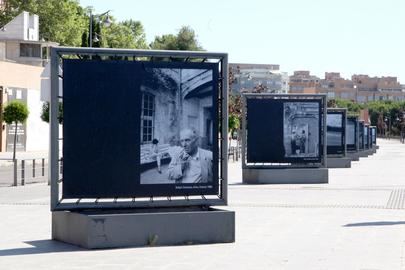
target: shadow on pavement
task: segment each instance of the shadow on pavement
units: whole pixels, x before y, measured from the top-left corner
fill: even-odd
[[[343,227],[353,227],[370,226],[384,226],[401,225],[405,225],[405,221],[383,221],[379,222],[370,222],[356,223],[352,223],[344,225]]]
[[[33,247],[25,247],[12,249],[8,249],[0,250],[0,257],[5,256],[30,255],[35,254],[54,253],[63,252],[83,251],[87,250],[73,245],[63,243],[58,241],[50,240],[38,240],[34,241],[23,242],[30,245]]]

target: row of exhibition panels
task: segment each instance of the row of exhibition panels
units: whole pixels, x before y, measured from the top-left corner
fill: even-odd
[[[51,207],[53,211],[78,209],[121,208],[210,205],[227,205],[228,170],[227,165],[227,139],[228,78],[227,55],[207,53],[102,49],[54,48],[51,72],[51,180],[52,186]],[[327,169],[331,167],[349,167],[352,159],[373,151],[375,147],[375,129],[352,117],[343,109],[326,109],[326,95],[309,95],[245,94],[243,98],[242,153],[243,183],[254,183],[263,181],[271,175],[269,183],[299,182],[327,182]],[[156,162],[151,162],[146,169],[142,161],[145,138],[157,138],[161,146],[169,144],[173,134],[178,137],[184,127],[194,127],[205,142],[206,146],[198,146],[207,153],[204,159],[205,180],[196,184],[192,181],[173,180],[165,167],[161,171]],[[57,116],[58,105],[63,102],[64,120],[61,131]],[[62,158],[64,166],[61,174],[57,165]],[[159,59],[169,60],[183,57],[184,61],[155,61]],[[100,108],[108,112],[108,117],[103,117]],[[114,100],[110,97],[114,88]],[[304,174],[309,180],[301,179]],[[63,93],[59,88],[63,84]],[[171,158],[167,161],[173,163]]]
[[[262,183],[328,183],[328,168],[351,168],[351,161],[359,161],[360,157],[366,157],[375,153],[378,148],[376,142],[377,128],[366,123],[357,116],[349,115],[346,108],[326,108],[326,95],[301,95],[245,94],[243,98],[242,149],[242,161],[243,183],[249,184]]]
[[[235,241],[235,211],[213,208],[228,205],[228,77],[228,57],[226,53],[54,47],[51,51],[50,143],[50,162],[52,229],[52,239],[88,248],[102,248],[156,245],[180,245],[186,243],[230,243]],[[243,98],[242,159],[243,182],[248,184],[263,183],[328,183],[328,169],[333,160],[340,161],[350,157],[367,155],[376,149],[372,128],[367,128],[360,120],[351,121],[344,110],[327,111],[326,95],[292,95],[246,94]],[[180,141],[193,141],[197,133],[204,139],[206,145],[200,144],[199,156],[190,157],[196,152],[184,154],[187,150],[184,143],[175,143],[173,150],[181,148],[177,155],[170,156],[170,163],[160,169],[158,161],[150,163],[155,167],[145,168],[142,161],[145,142],[158,137],[161,146],[169,144],[173,134]],[[63,107],[63,124],[58,119],[61,103]],[[196,175],[196,181],[183,181]],[[63,168],[57,165],[63,160]],[[190,132],[191,127],[198,133]]]

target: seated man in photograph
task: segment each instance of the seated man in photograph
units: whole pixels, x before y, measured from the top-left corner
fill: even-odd
[[[212,152],[198,147],[199,138],[195,131],[191,129],[183,129],[180,133],[180,143],[183,149],[172,158],[168,168],[168,176],[170,180],[173,180],[177,183],[207,183],[212,181]]]

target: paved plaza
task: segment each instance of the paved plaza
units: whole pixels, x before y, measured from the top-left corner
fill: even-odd
[[[185,269],[260,269],[363,270],[405,270],[405,145],[395,140],[377,140],[380,147],[377,154],[353,163],[351,169],[329,169],[329,184],[291,185],[242,185],[240,162],[230,161],[229,166],[229,206],[224,208],[236,211],[236,243],[226,244],[133,248],[100,250],[86,250],[51,240],[51,217],[49,202],[49,187],[45,184],[33,184],[22,187],[0,187],[0,269]]]

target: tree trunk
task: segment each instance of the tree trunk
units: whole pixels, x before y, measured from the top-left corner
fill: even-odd
[[[15,161],[16,150],[16,146],[17,132],[17,128],[18,124],[19,123],[15,122],[15,129],[14,140],[13,155],[13,161]]]

